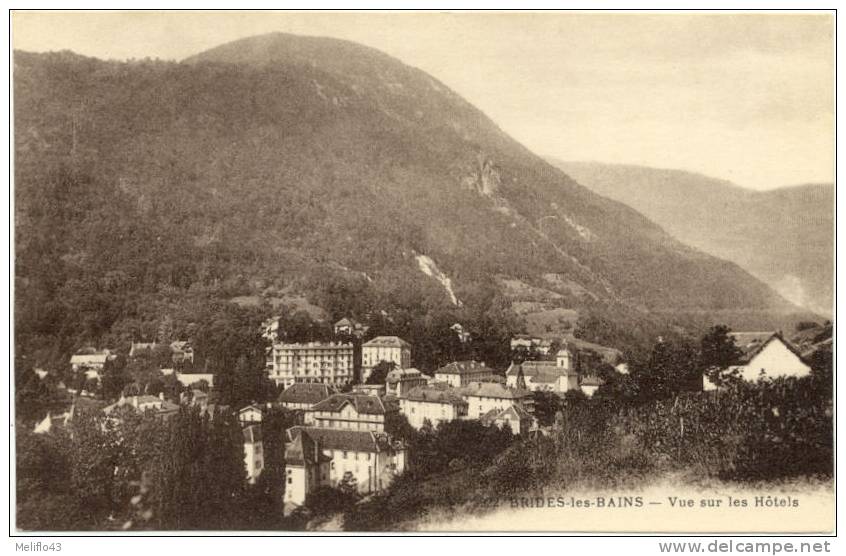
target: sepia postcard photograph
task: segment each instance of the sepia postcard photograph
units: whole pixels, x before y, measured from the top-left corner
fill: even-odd
[[[835,525],[835,11],[10,11],[10,423],[10,536],[55,535],[511,534],[832,535]],[[31,542],[15,551],[45,551]]]

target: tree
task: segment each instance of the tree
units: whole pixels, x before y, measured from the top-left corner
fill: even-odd
[[[534,414],[541,426],[549,426],[553,424],[555,413],[561,409],[562,405],[562,399],[555,392],[535,390],[532,394],[534,402]]]
[[[736,345],[733,337],[730,333],[730,328],[724,325],[718,325],[711,328],[701,339],[698,363],[699,370],[716,386],[721,386],[737,378],[737,372],[728,371],[732,366],[737,365],[743,352]]]
[[[697,355],[694,349],[686,343],[676,343],[665,341],[659,338],[653,347],[648,360],[644,363],[638,363],[632,366],[631,375],[638,399],[645,401],[668,398],[678,394],[683,391],[689,391],[701,389],[701,376],[698,372]]]
[[[366,381],[367,385],[385,384],[387,379],[387,374],[396,368],[396,364],[393,362],[381,361],[376,365],[374,366]]]

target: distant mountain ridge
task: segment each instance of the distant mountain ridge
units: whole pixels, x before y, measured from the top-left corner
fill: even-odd
[[[604,196],[625,203],[660,225],[680,241],[721,258],[733,261],[767,283],[792,302],[830,317],[832,313],[833,289],[834,188],[832,184],[807,184],[762,191],[748,190],[730,182],[684,171],[592,162],[566,162],[555,160],[554,164],[583,185]]]
[[[373,49],[341,40],[273,34],[235,41],[178,63],[153,61],[108,62],[67,53],[14,53],[16,298],[19,334],[45,334],[74,327],[80,304],[86,309],[87,336],[109,334],[123,326],[123,309],[102,309],[125,299],[187,298],[197,290],[232,296],[302,294],[334,318],[384,313],[394,320],[392,331],[415,343],[457,322],[497,345],[518,325],[504,323],[516,300],[508,291],[529,291],[534,313],[577,310],[588,339],[622,346],[646,343],[669,326],[698,327],[739,316],[762,328],[792,317],[798,309],[733,263],[720,260],[682,244],[633,209],[590,191],[509,137],[486,116],[434,78]]]

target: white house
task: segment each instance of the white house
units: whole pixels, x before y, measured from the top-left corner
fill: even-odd
[[[261,426],[257,424],[243,427],[244,447],[244,456],[248,482],[254,483],[263,470],[264,464],[263,444],[262,439]]]
[[[362,383],[366,382],[372,371],[375,366],[382,362],[394,363],[397,368],[403,369],[411,366],[411,344],[396,336],[378,336],[366,342],[362,346],[362,358],[361,381]]]
[[[244,426],[259,424],[263,421],[264,411],[259,405],[251,404],[239,410],[238,415],[239,422]]]
[[[369,327],[358,322],[351,318],[345,317],[334,323],[334,331],[335,335],[353,335],[360,338],[369,330]]]
[[[811,368],[794,346],[784,339],[779,332],[738,332],[732,334],[737,346],[742,352],[740,364],[729,368],[728,371],[737,371],[742,379],[751,382],[755,382],[761,378],[798,377],[810,375]],[[717,387],[705,376],[703,380],[703,386],[705,390],[712,390]]]
[[[209,388],[214,386],[214,374],[210,373],[183,373],[177,372],[176,375],[177,380],[184,386],[190,386],[199,382],[204,381],[208,384]]]
[[[512,405],[504,409],[492,409],[484,415],[480,417],[480,421],[487,426],[495,425],[501,429],[508,425],[513,434],[520,435],[528,434],[535,426],[535,419],[525,410],[521,407]]]
[[[448,388],[439,388],[427,386],[418,386],[407,392],[400,400],[400,412],[405,415],[410,425],[417,429],[421,428],[427,419],[435,427],[440,423],[461,419],[466,417],[468,413],[468,402],[460,395],[456,389]]]
[[[493,409],[504,409],[511,406],[518,406],[530,411],[532,404],[532,396],[528,390],[510,388],[496,382],[473,382],[460,389],[461,396],[468,402],[468,418],[478,419]]]
[[[288,442],[285,449],[286,482],[284,499],[286,513],[303,504],[308,493],[322,486],[337,486],[341,481],[353,485],[360,494],[378,492],[388,487],[397,475],[404,471],[406,463],[406,447],[383,432],[294,426],[287,431]]]
[[[100,373],[103,369],[106,362],[116,358],[116,355],[112,354],[109,349],[97,350],[90,348],[83,348],[78,351],[72,356],[70,361],[72,370],[75,372],[81,370],[85,371],[86,378],[90,379],[95,378],[99,378]]]

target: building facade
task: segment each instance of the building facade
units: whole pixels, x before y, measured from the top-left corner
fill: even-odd
[[[362,345],[362,370],[361,383],[366,382],[375,366],[382,362],[394,363],[397,368],[403,369],[411,367],[411,346],[407,341],[395,336],[378,336],[366,342]]]
[[[400,411],[414,428],[420,429],[427,420],[436,428],[438,424],[466,418],[468,414],[468,402],[453,388],[440,388],[425,386],[419,386],[412,389],[399,399]]]
[[[492,382],[472,382],[460,390],[462,396],[468,403],[468,418],[479,419],[493,409],[503,410],[511,406],[518,406],[530,412],[532,408],[532,394],[527,390],[506,387],[501,384]]]
[[[358,394],[335,394],[314,405],[309,413],[309,419],[315,427],[348,430],[384,432],[386,416],[390,412],[395,410],[386,406],[384,402],[378,397]]]
[[[396,369],[391,371],[387,374],[385,387],[386,393],[400,398],[413,389],[420,386],[425,386],[431,382],[432,378],[424,374],[416,368],[405,368],[403,369]]]
[[[277,385],[287,388],[296,383],[312,383],[334,385],[348,384],[353,378],[354,348],[352,343],[325,343],[311,342],[309,343],[277,343],[268,351],[267,367],[268,377]]]
[[[742,353],[740,364],[729,368],[745,381],[754,382],[762,378],[801,377],[809,375],[811,371],[811,367],[804,359],[797,349],[777,332],[739,332],[732,334],[736,344]],[[703,385],[705,390],[714,390],[716,386],[707,377],[703,377]]]
[[[513,388],[524,388],[530,391],[549,391],[559,393],[579,389],[579,376],[576,368],[574,355],[568,349],[560,349],[556,355],[555,360],[524,361],[523,363],[512,363],[506,372],[506,386]]]
[[[463,387],[473,382],[481,381],[485,379],[492,378],[496,375],[494,369],[487,367],[484,362],[470,361],[457,361],[448,364],[437,369],[434,373],[434,378],[436,382],[444,382],[455,388]]]

